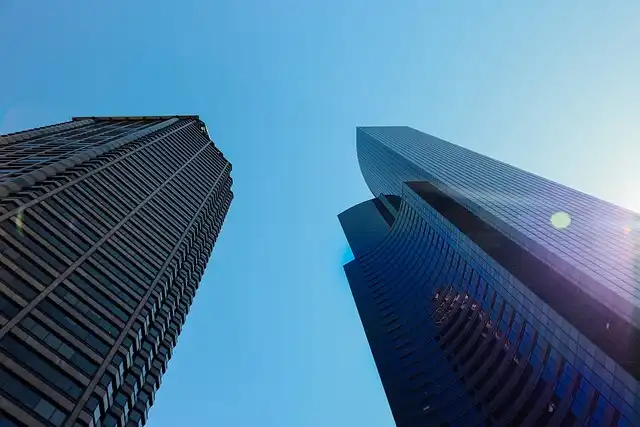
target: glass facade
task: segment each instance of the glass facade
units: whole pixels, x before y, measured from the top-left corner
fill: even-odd
[[[406,127],[358,128],[357,135],[358,156],[364,178],[376,198],[343,212],[339,217],[356,259],[344,266],[397,426],[448,425],[615,426],[640,425],[640,371],[635,289],[640,283],[635,279],[626,287],[616,280],[635,272],[638,215],[537,176]],[[570,219],[558,224],[554,214]],[[391,212],[393,221],[382,221]],[[363,210],[362,205],[378,207]]]
[[[162,117],[89,117],[0,137],[0,426],[143,426],[153,401],[233,196],[231,166],[210,139],[203,123],[195,116]]]

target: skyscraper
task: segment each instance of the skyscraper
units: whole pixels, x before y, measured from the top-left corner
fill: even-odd
[[[615,205],[407,127],[369,127],[357,129],[357,153],[363,176],[374,197],[338,215],[355,259],[344,267],[397,426],[640,426],[640,314],[640,216]]]
[[[0,137],[0,426],[143,426],[179,334],[232,199],[230,165],[210,139],[204,124],[197,116],[146,117],[87,117]]]

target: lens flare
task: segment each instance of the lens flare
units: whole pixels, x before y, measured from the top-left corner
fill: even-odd
[[[17,215],[16,218],[16,226],[17,230],[21,235],[23,232],[23,212],[24,211],[20,210]]]
[[[559,211],[551,215],[550,221],[553,227],[557,229],[566,229],[571,223],[571,218],[568,213],[563,211]]]

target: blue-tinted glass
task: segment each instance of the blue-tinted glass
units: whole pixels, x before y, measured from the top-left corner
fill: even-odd
[[[551,349],[551,350],[545,364],[543,371],[543,378],[550,382],[555,382],[554,374],[557,362],[559,357],[557,352],[555,349]]]
[[[520,330],[522,323],[522,319],[518,313],[514,317],[508,337],[512,344],[516,344],[518,342]]]
[[[462,204],[470,206],[470,200],[481,205],[483,210],[502,219],[510,226],[522,232],[525,238],[532,239],[538,234],[545,235],[546,247],[564,261],[583,271],[594,272],[589,266],[598,266],[607,271],[618,271],[626,277],[632,277],[629,263],[621,262],[604,250],[592,250],[593,246],[623,253],[630,248],[625,230],[625,224],[634,224],[638,216],[618,207],[503,163],[499,162],[407,127],[370,127],[358,129],[358,148],[363,174],[374,194],[401,194],[402,183],[411,180],[438,181],[458,190]],[[557,229],[552,226],[551,216],[561,210],[576,218],[569,227]],[[536,204],[522,203],[513,203],[506,205],[505,200],[537,200]],[[612,286],[608,280],[602,280],[603,286]]]
[[[627,419],[622,416],[621,415],[617,421],[616,426],[617,427],[633,427],[633,426]]]
[[[509,327],[511,319],[513,313],[513,309],[511,305],[507,305],[503,313],[499,323],[499,328],[498,328],[502,334],[506,334],[509,329]]]
[[[579,384],[571,406],[571,411],[577,416],[581,414],[588,406],[589,402],[588,397],[594,390],[592,386],[583,378],[582,378]]]
[[[481,300],[484,296],[486,289],[486,282],[484,279],[480,278],[479,281],[478,289],[477,290],[475,296],[477,300]]]
[[[464,411],[471,402],[457,406],[458,392],[466,387],[458,378],[473,375],[465,370],[484,363],[500,363],[496,345],[481,331],[489,314],[497,337],[517,346],[520,368],[526,353],[537,377],[540,368],[557,399],[563,399],[575,417],[586,414],[599,394],[608,400],[613,380],[611,373],[623,368],[616,363],[629,363],[630,355],[620,355],[596,334],[605,334],[603,318],[611,318],[611,313],[599,313],[599,306],[609,304],[606,293],[596,305],[581,299],[582,293],[590,298],[594,281],[582,280],[585,268],[602,279],[630,289],[622,268],[612,268],[629,249],[602,238],[585,224],[609,221],[603,210],[591,210],[593,199],[558,185],[407,128],[367,128],[358,130],[358,152],[364,177],[371,189],[404,197],[402,232],[396,226],[377,257],[362,256],[368,274],[375,277],[375,289],[393,289],[391,293],[375,297],[406,322],[412,330],[403,330],[404,336],[422,350],[409,360],[425,361],[419,366],[435,378],[450,379],[453,383],[446,386],[437,399],[456,411]],[[435,287],[443,288],[442,297],[430,309],[438,320],[443,320],[441,330],[426,319],[419,319],[423,289],[431,300]],[[454,301],[458,293],[467,294],[481,306],[459,317],[456,312],[461,301]],[[559,211],[566,211],[573,217],[570,227],[555,228],[552,217]],[[381,368],[381,378],[401,390],[411,390],[413,385],[392,374],[385,376]],[[393,355],[386,350],[378,350],[379,366],[394,367]],[[627,410],[617,398],[606,412],[608,417]],[[458,374],[453,376],[442,349],[455,364]],[[436,234],[432,243],[422,232],[429,228]],[[403,392],[396,399],[407,402],[410,392]],[[602,414],[596,414],[588,423],[602,422]],[[605,372],[595,363],[610,361]],[[620,307],[619,313],[633,313],[630,307]],[[592,357],[588,358],[582,348],[588,346]],[[575,284],[585,292],[575,295]],[[484,379],[489,380],[493,372],[490,367]],[[454,425],[461,421],[442,417]],[[481,310],[484,315],[481,321],[475,317]],[[474,418],[468,424],[478,425],[479,420]],[[493,237],[500,245],[491,247]],[[559,420],[568,425],[573,419]],[[628,387],[635,390],[635,381]]]
[[[525,326],[521,341],[519,348],[519,349],[521,353],[525,351],[531,344],[533,340],[534,334],[534,330],[530,323],[526,323]]]
[[[596,407],[595,407],[590,419],[589,427],[601,426],[604,416],[606,410],[609,405],[607,401],[601,396],[599,396],[596,403]]]
[[[569,363],[564,363],[563,368],[558,379],[558,382],[555,391],[555,396],[562,398],[566,394],[569,389],[569,386],[575,374],[575,370],[571,366]]]
[[[541,344],[536,342],[536,347],[535,345],[534,349],[530,358],[530,363],[535,367],[536,367],[540,366],[543,362],[545,357],[545,353]]]

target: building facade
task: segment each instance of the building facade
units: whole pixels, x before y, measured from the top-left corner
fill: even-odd
[[[408,127],[370,127],[357,129],[357,153],[363,176],[374,197],[338,215],[354,257],[344,268],[397,426],[640,426],[640,272],[640,216],[633,212]]]
[[[217,237],[233,197],[230,164],[211,141],[204,123],[196,116],[147,117],[88,117],[0,137],[0,426],[95,426],[143,426]]]

